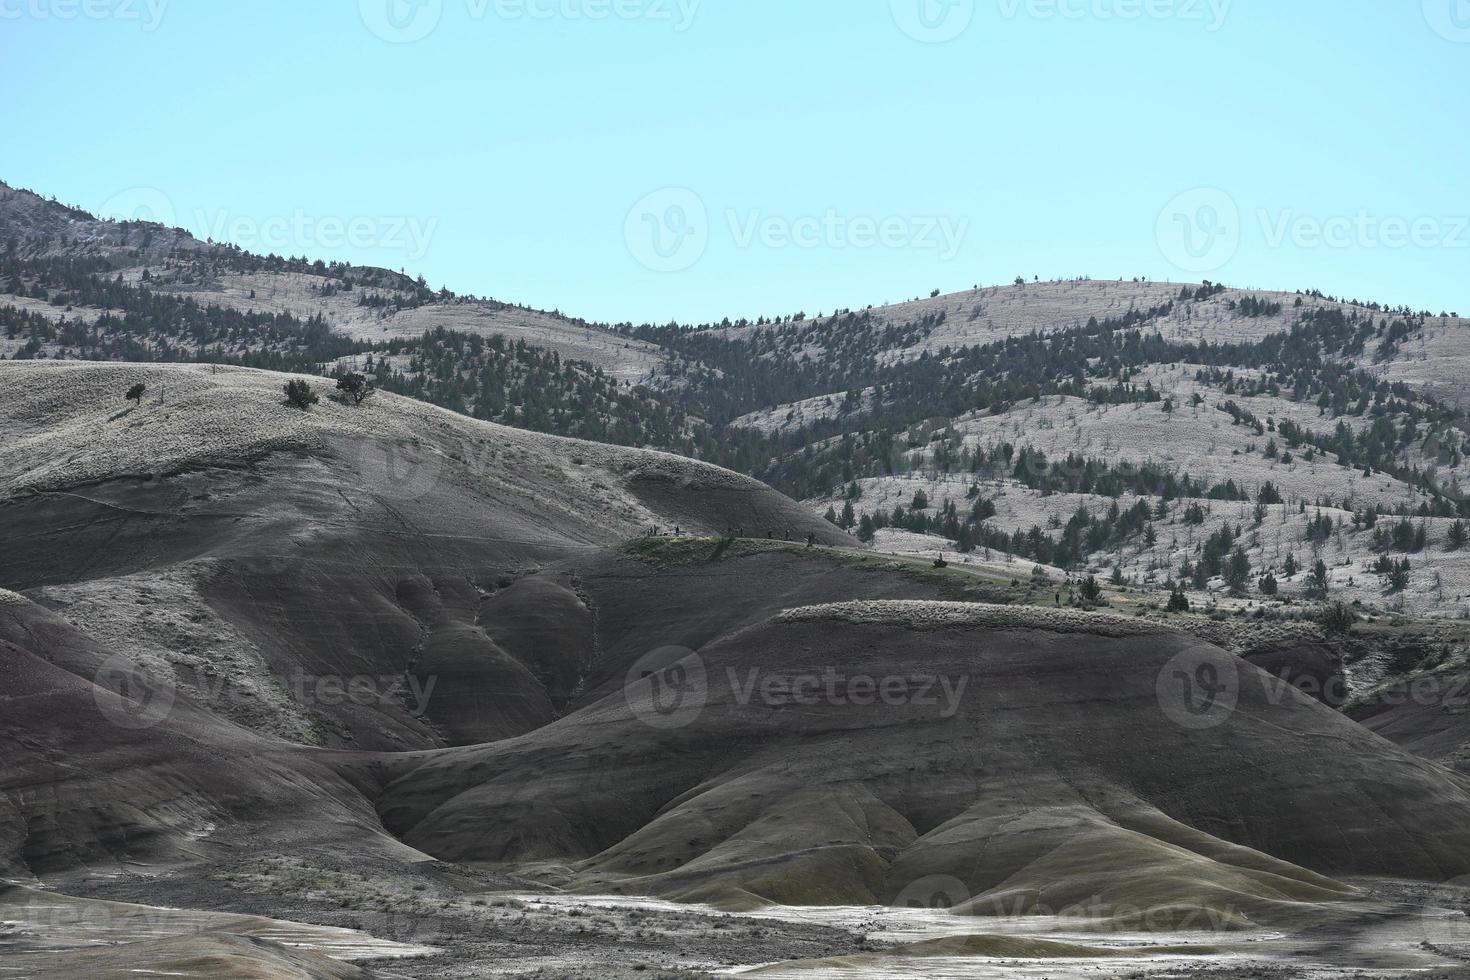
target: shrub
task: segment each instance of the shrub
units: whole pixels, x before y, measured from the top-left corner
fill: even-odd
[[[372,395],[375,389],[370,381],[361,373],[349,373],[339,378],[336,386],[342,398],[351,400],[353,404],[358,405]]]
[[[1352,609],[1342,602],[1338,602],[1324,607],[1319,615],[1319,623],[1328,634],[1347,634],[1358,621],[1357,615]]]
[[[284,390],[287,403],[304,411],[319,402],[319,397],[314,391],[309,383],[301,379],[294,379],[285,383]]]

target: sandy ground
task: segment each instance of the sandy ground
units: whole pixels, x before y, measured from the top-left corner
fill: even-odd
[[[284,921],[255,914],[191,912],[14,889],[0,900],[0,943],[10,944],[10,955],[0,959],[0,976],[19,976],[68,952],[215,934],[249,936],[364,967],[375,976],[421,980],[466,980],[473,977],[648,978],[675,980],[729,975],[798,980],[959,980],[1016,977],[1066,979],[1105,976],[1238,978],[1463,977],[1470,948],[1470,923],[1461,910],[1465,890],[1398,881],[1357,880],[1363,897],[1339,924],[1302,933],[1265,929],[1219,931],[1205,924],[1169,931],[1105,931],[1086,919],[1049,916],[964,916],[929,907],[772,907],[746,913],[617,896],[574,896],[546,890],[506,890],[504,881],[449,866],[414,878],[314,869],[265,859],[213,877],[217,882],[174,892],[197,902],[207,890],[229,884],[234,908],[268,909],[303,921]],[[140,886],[117,881],[99,890],[124,894]]]

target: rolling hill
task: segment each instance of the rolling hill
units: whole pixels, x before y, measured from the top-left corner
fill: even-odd
[[[529,975],[549,949],[602,976],[675,966],[650,914],[703,953],[691,970],[871,953],[852,933],[780,921],[780,906],[936,906],[979,921],[1058,916],[1098,930],[1328,936],[1364,920],[1391,924],[1470,872],[1470,799],[1457,683],[1466,662],[1465,436],[1457,386],[1429,354],[1456,346],[1463,320],[1321,296],[1160,283],[1026,282],[866,310],[692,327],[601,325],[433,290],[399,273],[248,254],[153,225],[106,222],[20,190],[0,188],[0,745],[0,944],[36,975],[239,968],[243,977],[469,976],[492,960]],[[579,927],[535,896],[621,896],[633,911]],[[98,950],[96,923],[149,917],[131,944]],[[358,404],[334,388],[349,367],[380,389]],[[287,403],[288,382],[321,396],[306,408]]]

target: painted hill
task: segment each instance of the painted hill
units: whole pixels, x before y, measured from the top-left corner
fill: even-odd
[[[1468,788],[1254,668],[1192,638],[1127,619],[977,605],[879,602],[799,608],[724,637],[633,686],[537,732],[507,742],[389,760],[379,809],[386,826],[415,847],[449,860],[568,867],[569,887],[735,904],[888,904],[914,887],[952,888],[951,902],[976,915],[1041,911],[1170,921],[1207,914],[1253,922],[1301,922],[1318,904],[1343,901],[1351,892],[1321,875],[1408,874],[1436,879],[1463,873],[1467,841],[1443,833],[1470,812]],[[1185,729],[1167,697],[1172,667],[1207,665],[1226,681],[1234,708]],[[691,701],[658,713],[678,677],[690,678]],[[894,683],[891,701],[874,693],[874,678]]]
[[[1052,587],[972,569],[884,560],[763,483],[702,462],[512,429],[383,392],[356,406],[324,397],[306,412],[284,403],[286,380],[323,381],[232,366],[45,362],[0,364],[0,661],[7,706],[0,718],[0,864],[7,879],[88,897],[248,912],[282,894],[337,926],[431,890],[436,909],[474,916],[471,896],[497,888],[610,891],[724,905],[949,902],[976,916],[1069,910],[1103,927],[1306,927],[1355,913],[1362,901],[1341,876],[1384,875],[1435,882],[1469,872],[1470,789],[1459,776],[1380,737],[1293,686],[1299,674],[1330,678],[1336,653],[1286,625],[1102,614],[1057,607]],[[185,940],[167,931],[129,951],[45,950],[47,969],[160,969],[185,957],[252,959],[283,976],[354,975],[227,925]],[[380,917],[384,937],[422,943],[420,925]],[[1181,682],[1210,682],[1205,702]]]

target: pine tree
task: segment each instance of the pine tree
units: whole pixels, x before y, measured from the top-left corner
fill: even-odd
[[[1409,559],[1405,558],[1394,564],[1388,576],[1389,592],[1396,593],[1404,591],[1409,583],[1411,569]]]
[[[1463,521],[1457,519],[1450,527],[1448,534],[1447,550],[1459,550],[1465,547],[1470,536]]]
[[[1243,596],[1248,593],[1251,567],[1248,557],[1242,548],[1236,547],[1226,567],[1225,574],[1226,583],[1232,595]]]
[[[1323,600],[1327,598],[1330,588],[1330,582],[1328,569],[1324,561],[1318,559],[1308,577],[1305,591],[1308,598]]]

